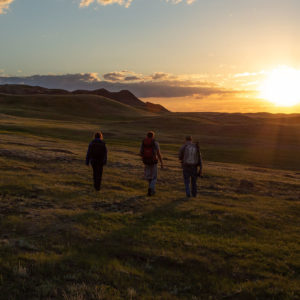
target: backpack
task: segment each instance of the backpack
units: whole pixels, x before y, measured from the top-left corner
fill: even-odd
[[[105,143],[101,141],[93,141],[91,145],[90,154],[91,159],[101,161],[103,160],[105,152]]]
[[[156,155],[156,151],[155,140],[151,138],[146,138],[143,140],[142,147],[142,151],[141,151],[143,163],[146,165],[153,165],[157,163],[158,163],[158,161]]]
[[[198,165],[199,163],[199,151],[196,144],[189,144],[185,146],[183,156],[183,163],[187,165]]]

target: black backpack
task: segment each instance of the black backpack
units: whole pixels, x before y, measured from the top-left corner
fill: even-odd
[[[96,160],[102,161],[104,157],[105,153],[105,143],[102,141],[93,141],[91,145],[90,151],[90,155],[91,159]]]

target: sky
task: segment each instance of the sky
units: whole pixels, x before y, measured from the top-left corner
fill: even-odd
[[[0,0],[0,83],[24,83],[49,87],[71,89],[108,87],[111,91],[126,87],[143,99],[150,98],[152,102],[160,103],[175,111],[233,111],[250,112],[259,111],[282,112],[300,112],[300,102],[292,107],[284,107],[261,98],[259,91],[261,85],[276,68],[286,66],[300,71],[300,40],[299,36],[300,20],[299,16],[300,0],[123,0]]]

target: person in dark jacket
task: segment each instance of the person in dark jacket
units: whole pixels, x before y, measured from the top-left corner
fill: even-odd
[[[102,176],[103,172],[103,166],[106,165],[107,161],[107,150],[105,142],[103,140],[103,136],[101,132],[97,132],[93,141],[90,142],[87,152],[86,157],[86,164],[88,167],[90,163],[91,164],[93,169],[93,174],[94,186],[95,190],[99,191],[101,187]]]

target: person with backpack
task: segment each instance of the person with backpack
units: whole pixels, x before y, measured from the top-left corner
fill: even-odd
[[[149,183],[148,187],[148,191],[147,195],[152,197],[155,193],[155,188],[157,180],[158,169],[157,168],[158,160],[160,163],[162,168],[164,167],[162,157],[160,150],[159,144],[155,139],[155,135],[153,131],[149,131],[146,137],[142,142],[140,149],[140,155],[144,164],[145,168],[144,169],[145,178],[148,182]]]
[[[198,143],[193,143],[191,136],[187,136],[185,143],[180,149],[179,154],[179,159],[181,162],[183,170],[183,174],[186,194],[187,197],[191,197],[191,195],[196,198],[197,194],[197,176],[202,177],[202,159]],[[198,165],[200,169],[198,173]],[[189,188],[191,183],[191,189]]]
[[[97,132],[93,141],[90,142],[87,152],[86,157],[86,164],[88,167],[90,163],[91,164],[93,169],[93,173],[94,187],[96,191],[99,191],[101,187],[102,176],[103,172],[103,166],[106,165],[107,161],[107,150],[105,142],[103,140],[103,135],[101,132]]]

